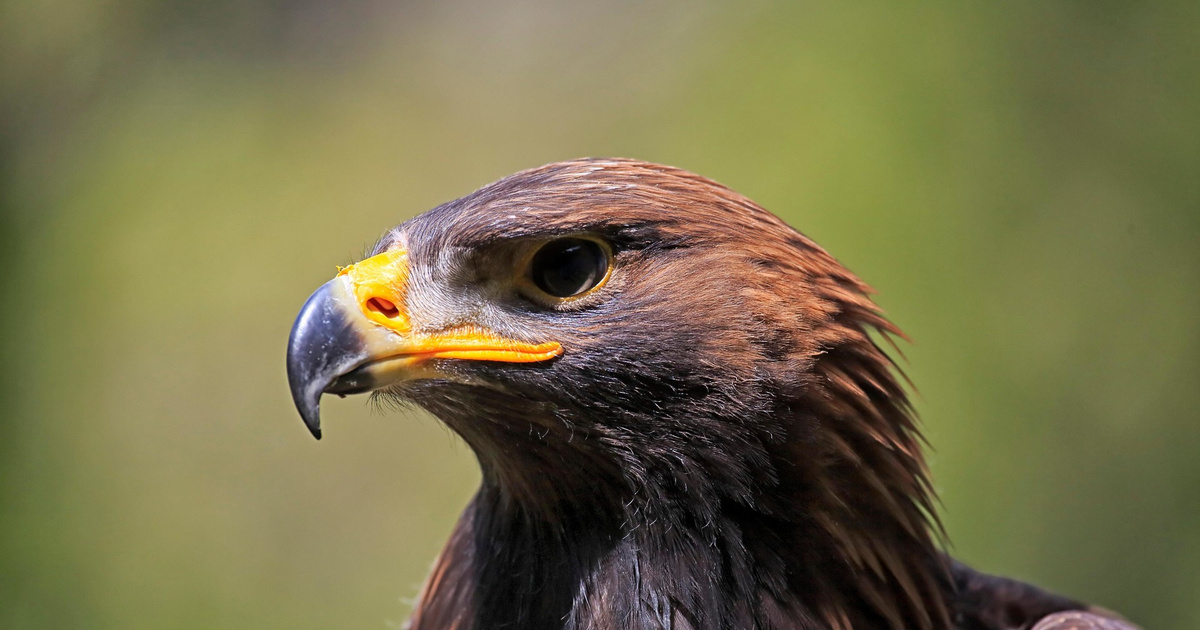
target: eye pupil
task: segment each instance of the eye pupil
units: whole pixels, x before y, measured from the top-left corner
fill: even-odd
[[[564,238],[547,243],[534,255],[531,265],[531,274],[533,282],[543,291],[555,297],[564,298],[576,296],[593,288],[604,279],[608,268],[608,257],[603,247],[597,242],[585,239],[573,238]]]

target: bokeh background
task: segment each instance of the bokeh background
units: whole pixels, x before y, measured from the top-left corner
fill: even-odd
[[[1118,609],[1150,628],[1200,628],[1200,11],[1196,1],[1141,3],[1078,1],[992,3],[516,2],[13,0],[0,3],[0,283],[0,628],[391,628],[406,618],[411,598],[478,479],[471,453],[429,416],[375,413],[362,398],[326,401],[326,440],[313,442],[291,407],[282,363],[288,329],[304,298],[392,224],[511,172],[568,157],[620,155],[670,163],[713,177],[752,197],[819,241],[879,290],[880,302],[916,342],[907,351],[954,552],[972,563]]]

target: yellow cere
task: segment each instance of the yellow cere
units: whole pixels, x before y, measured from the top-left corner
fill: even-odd
[[[395,250],[376,255],[344,268],[339,268],[338,276],[348,276],[358,305],[366,317],[372,321],[400,333],[408,333],[411,327],[405,308],[405,301],[408,274],[407,255],[406,250]]]

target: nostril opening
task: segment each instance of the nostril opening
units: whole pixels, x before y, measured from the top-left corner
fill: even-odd
[[[396,318],[399,314],[399,310],[391,301],[381,298],[373,297],[366,300],[366,305],[369,310],[379,313],[388,318]]]

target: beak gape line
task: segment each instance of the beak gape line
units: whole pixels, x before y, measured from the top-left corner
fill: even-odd
[[[406,301],[409,274],[407,252],[398,250],[382,253],[340,270],[335,278],[317,289],[304,304],[291,330],[287,354],[287,372],[293,400],[305,424],[318,440],[321,436],[319,403],[322,393],[343,395],[369,392],[403,380],[427,377],[434,373],[423,365],[431,359],[454,359],[525,363],[549,360],[563,353],[558,342],[531,343],[506,338],[477,326],[464,326],[428,332],[413,332]]]

